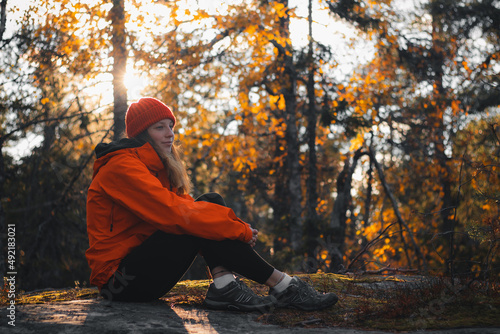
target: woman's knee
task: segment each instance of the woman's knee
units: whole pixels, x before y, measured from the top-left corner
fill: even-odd
[[[223,206],[227,206],[223,198],[220,194],[214,192],[208,193],[203,194],[194,200],[197,201],[203,201],[212,203],[217,204]]]

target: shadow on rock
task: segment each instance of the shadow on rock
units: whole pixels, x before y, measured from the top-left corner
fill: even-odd
[[[175,311],[166,304],[161,302],[147,303],[130,303],[116,302],[110,303],[101,299],[93,299],[89,300],[79,300],[49,304],[38,304],[22,305],[17,308],[16,317],[16,326],[12,327],[5,322],[0,324],[0,328],[9,327],[9,333],[59,333],[63,332],[74,333],[181,333],[189,333],[184,324],[184,320],[179,317]],[[2,310],[2,317],[5,310]]]

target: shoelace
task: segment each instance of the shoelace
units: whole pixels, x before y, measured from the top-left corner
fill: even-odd
[[[317,298],[318,296],[318,292],[311,286],[305,282],[300,282],[298,287],[298,291],[301,299],[303,300],[304,298],[302,297],[306,297],[310,296],[314,298]],[[302,285],[303,287],[300,286]]]
[[[237,281],[238,285],[243,292],[249,293],[253,294],[253,291],[243,282],[239,279],[235,280]]]
[[[249,294],[250,299],[252,299],[254,298],[254,294],[252,290],[245,284],[239,279],[237,279],[237,281],[238,285],[242,292],[242,294]]]

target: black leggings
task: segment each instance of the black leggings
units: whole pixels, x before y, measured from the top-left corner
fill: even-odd
[[[157,231],[127,255],[121,262],[117,270],[107,283],[101,288],[101,295],[108,300],[123,301],[150,301],[160,298],[175,286],[192,264],[198,253],[202,255],[210,269],[220,266],[262,284],[266,282],[275,269],[258,255],[251,246],[241,241],[231,240],[215,241],[188,235],[179,235],[169,234],[162,231]],[[222,205],[226,205],[220,195],[213,193],[200,196],[197,200],[207,201]]]

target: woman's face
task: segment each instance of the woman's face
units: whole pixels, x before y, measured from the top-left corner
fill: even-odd
[[[150,126],[147,130],[149,135],[157,146],[159,148],[165,153],[170,153],[174,140],[173,121],[170,119],[164,119]]]

